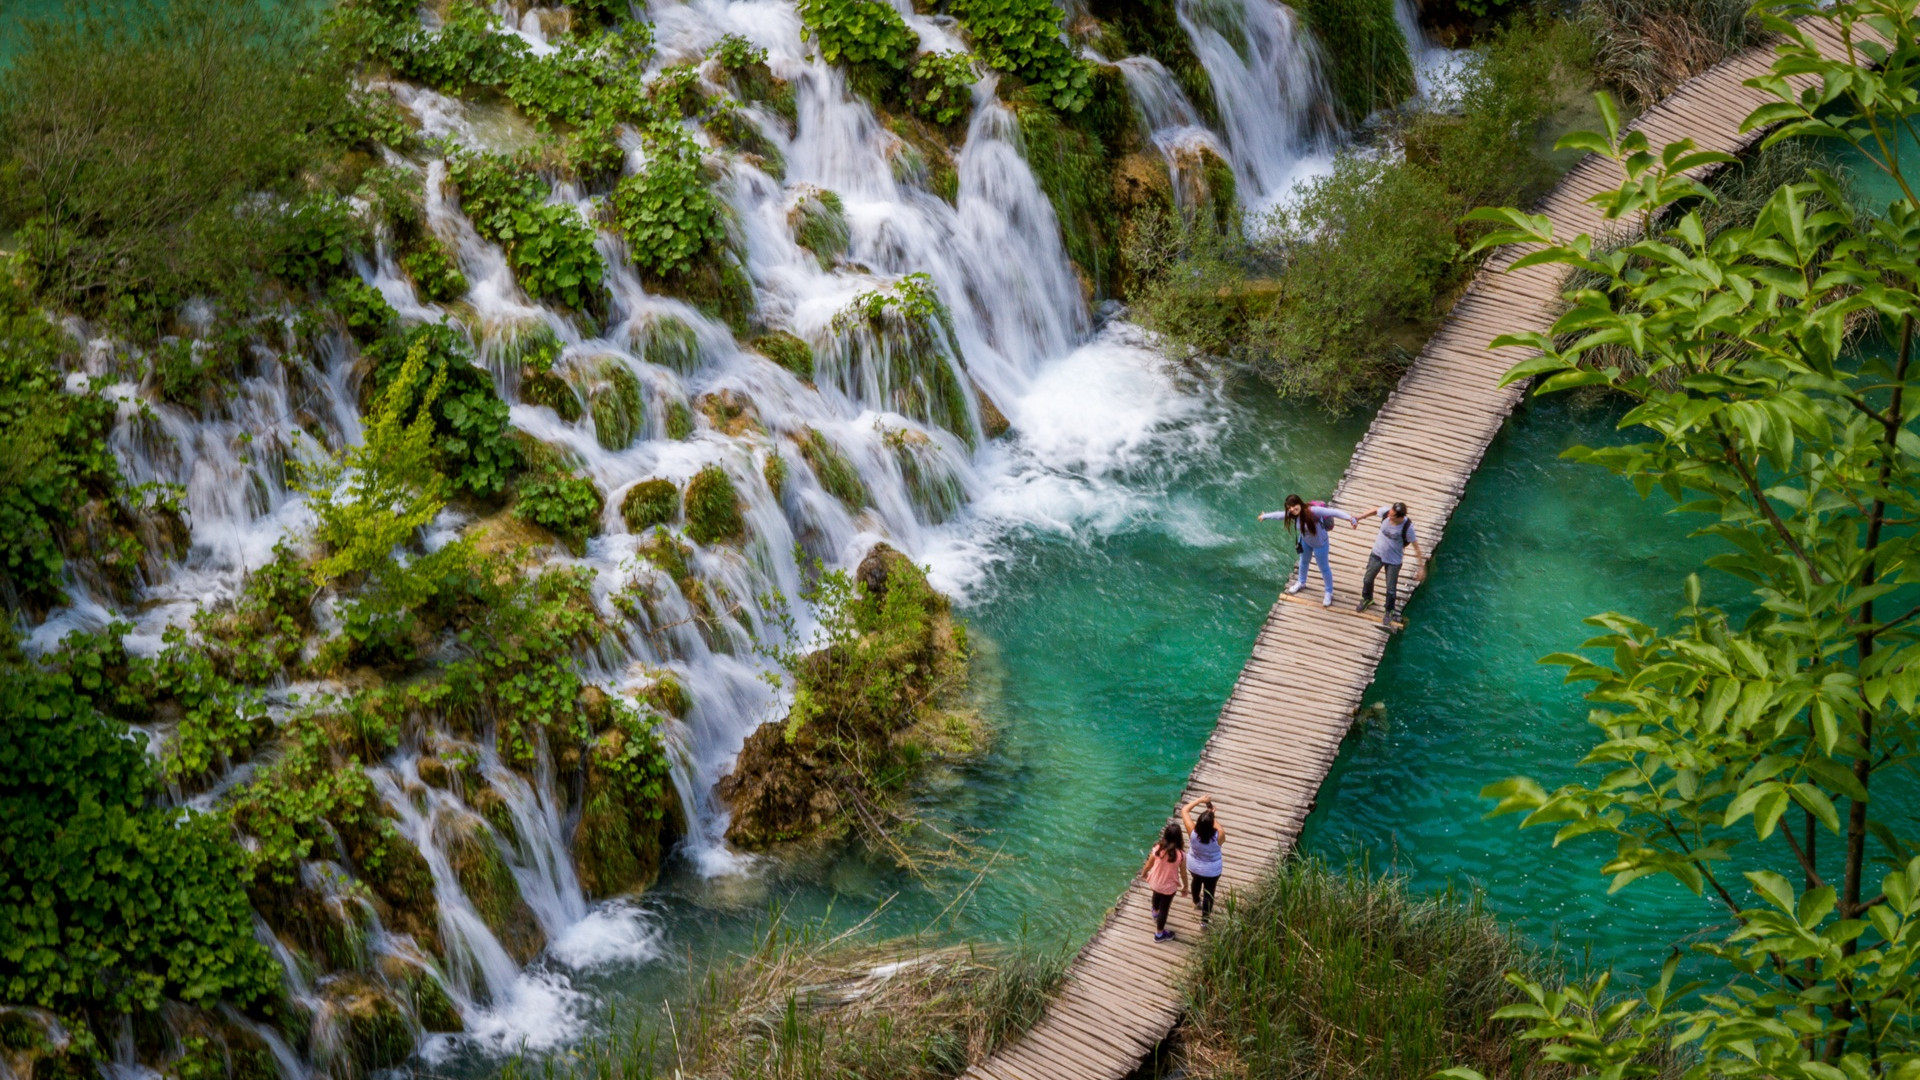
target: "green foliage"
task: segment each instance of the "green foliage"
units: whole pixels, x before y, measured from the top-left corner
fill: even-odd
[[[874,375],[894,410],[914,419],[943,426],[971,444],[974,437],[965,397],[952,357],[958,353],[948,313],[928,274],[907,274],[886,288],[861,293],[833,319],[833,331],[842,337],[843,367],[836,375],[858,385]]]
[[[1079,58],[1060,36],[1060,9],[1050,0],[951,0],[951,12],[967,25],[979,54],[991,67],[1017,75],[1054,108],[1064,112],[1079,112],[1090,98],[1091,63]]]
[[[599,372],[601,382],[588,393],[589,410],[594,420],[596,440],[608,450],[622,450],[629,446],[638,435],[644,418],[644,402],[641,385],[637,377],[619,361],[610,359],[602,362]]]
[[[639,482],[629,489],[621,504],[622,515],[630,531],[637,535],[651,528],[668,524],[678,515],[680,507],[680,491],[670,480],[655,478]]]
[[[803,23],[803,36],[815,42],[828,62],[856,67],[869,65],[898,72],[906,68],[918,46],[918,39],[894,8],[883,0],[798,0],[797,7]]]
[[[697,333],[684,319],[670,315],[649,318],[635,335],[642,355],[647,362],[684,374],[690,374],[699,367],[702,356]]]
[[[871,497],[859,473],[845,455],[817,429],[808,428],[804,437],[798,444],[802,457],[823,488],[842,502],[850,512],[856,513],[870,502]]]
[[[1636,991],[1616,994],[1606,976],[1563,989],[1516,977],[1527,1000],[1498,1015],[1523,1021],[1556,1061],[1617,1076],[1650,1076],[1669,1045],[1694,1061],[1690,1076],[1838,1078],[1902,1074],[1920,1065],[1920,864],[1911,816],[1900,809],[1916,732],[1920,641],[1909,609],[1920,541],[1905,524],[1920,506],[1913,425],[1920,408],[1912,361],[1914,320],[1920,313],[1920,203],[1887,150],[1920,110],[1920,19],[1897,0],[1768,7],[1768,27],[1785,38],[1771,72],[1755,82],[1771,99],[1746,120],[1776,142],[1805,136],[1841,139],[1902,189],[1884,218],[1860,214],[1828,178],[1778,188],[1751,222],[1708,234],[1701,204],[1713,196],[1692,173],[1730,159],[1683,142],[1655,148],[1602,97],[1604,132],[1569,135],[1562,146],[1598,153],[1619,167],[1623,182],[1592,200],[1630,241],[1602,249],[1589,236],[1557,237],[1545,218],[1510,209],[1478,212],[1502,228],[1482,243],[1540,243],[1521,263],[1565,267],[1582,275],[1552,331],[1498,338],[1536,355],[1512,368],[1506,380],[1536,379],[1537,393],[1603,385],[1634,404],[1623,422],[1642,442],[1568,452],[1672,499],[1720,549],[1706,563],[1751,588],[1738,616],[1706,602],[1699,576],[1687,577],[1682,608],[1666,628],[1618,612],[1595,616],[1585,650],[1546,658],[1589,687],[1594,744],[1582,763],[1600,770],[1550,792],[1525,776],[1487,786],[1496,813],[1525,812],[1524,825],[1557,825],[1556,844],[1591,835],[1609,843],[1598,868],[1618,893],[1646,876],[1669,876],[1722,910],[1690,939],[1695,982],[1680,983],[1677,950]],[[1814,30],[1837,34],[1851,47],[1833,60],[1823,56]],[[1863,322],[1879,339],[1852,346],[1849,327]],[[1854,48],[1885,60],[1857,68]]]
[[[49,606],[62,600],[63,539],[77,524],[80,509],[90,498],[116,499],[122,484],[118,468],[107,442],[115,412],[112,403],[89,390],[71,394],[64,390],[61,359],[72,347],[58,328],[29,306],[24,296],[7,280],[0,279],[0,591],[9,605]]]
[[[1103,36],[1094,42],[1101,53],[1111,59],[1134,55],[1147,55],[1162,64],[1179,84],[1203,121],[1218,131],[1217,106],[1210,77],[1193,50],[1191,39],[1180,22],[1178,0],[1088,0],[1087,7]]]
[[[970,114],[972,106],[971,87],[979,80],[974,68],[975,59],[971,53],[956,52],[952,53],[923,53],[916,56],[912,70],[911,107],[917,116],[943,126],[952,125],[964,119]]]
[[[718,204],[702,179],[695,149],[678,139],[654,142],[644,168],[619,182],[611,202],[616,228],[628,242],[630,257],[638,267],[653,274],[686,273],[695,258],[725,238]]]
[[[374,341],[386,333],[397,320],[398,314],[375,287],[356,276],[348,275],[336,279],[328,288],[328,297],[331,305],[353,337],[364,344]]]
[[[304,631],[311,627],[310,604],[313,587],[303,559],[285,540],[276,544],[271,560],[248,573],[239,596],[230,604],[207,605],[195,614],[194,627],[214,668],[223,677],[244,684],[266,684],[282,674],[300,653]]]
[[[1304,0],[1296,8],[1321,45],[1328,67],[1327,73],[1342,121],[1351,125],[1381,108],[1390,107],[1408,98],[1415,90],[1412,61],[1395,15],[1394,0]]]
[[[576,309],[586,309],[594,302],[605,271],[594,245],[595,229],[572,205],[546,203],[547,184],[515,162],[488,155],[458,154],[448,160],[448,177],[460,191],[463,207],[480,235],[503,246],[522,286],[528,293]]]
[[[1225,899],[1200,946],[1188,990],[1189,1008],[1179,1054],[1193,1075],[1290,1076],[1424,1080],[1449,1064],[1472,1062],[1507,1076],[1541,1076],[1539,1055],[1517,1041],[1523,1025],[1490,1018],[1518,997],[1503,977],[1514,970],[1545,976],[1541,960],[1474,900],[1465,904],[1450,895],[1416,899],[1398,877],[1370,877],[1362,867],[1336,871],[1314,860],[1287,859],[1253,890]]]
[[[9,63],[0,92],[0,230],[14,232],[35,292],[49,305],[151,333],[185,300],[196,295],[240,296],[282,255],[275,246],[287,235],[278,206],[289,199],[296,212],[311,205],[301,194],[301,176],[329,144],[328,126],[345,110],[345,81],[337,78],[298,6],[254,4],[241,0],[140,1],[37,22]]]
[[[514,510],[516,516],[550,531],[563,539],[576,552],[581,550],[587,537],[596,530],[604,503],[599,491],[590,479],[550,473],[522,482]]]
[[[778,331],[756,337],[751,344],[753,349],[804,381],[811,382],[814,376],[814,356],[812,348],[803,340],[789,333]]]
[[[777,499],[784,494],[786,483],[789,476],[789,466],[785,457],[777,448],[767,455],[763,468],[763,477],[770,490]]]
[[[724,71],[731,73],[745,70],[757,64],[764,64],[767,57],[766,49],[755,46],[745,38],[736,34],[727,34],[722,37],[709,52],[709,56],[716,60]]]
[[[523,373],[520,394],[522,400],[530,404],[545,406],[554,410],[561,420],[570,423],[578,421],[583,414],[580,397],[572,385],[564,378],[550,371],[531,370]]]
[[[0,678],[0,765],[0,979],[0,997],[70,1015],[157,1010],[166,998],[210,1007],[223,1000],[246,1004],[275,996],[280,972],[255,938],[245,892],[245,860],[220,817],[149,804],[159,788],[143,746],[123,724],[98,712],[91,699],[109,691],[95,670],[43,670],[19,657],[8,641]]]
[[[501,494],[520,463],[519,449],[513,440],[508,407],[499,397],[487,372],[475,364],[465,341],[455,327],[443,323],[416,325],[404,338],[388,337],[372,350],[377,364],[370,382],[375,393],[383,391],[417,349],[433,377],[441,382],[441,391],[432,401],[434,459],[438,470],[451,481],[454,491],[489,500]]]
[[[469,283],[445,247],[437,238],[429,236],[417,247],[403,256],[401,262],[422,298],[431,303],[443,303],[463,297],[469,289]]]
[[[303,287],[315,287],[348,272],[350,255],[361,248],[361,230],[348,203],[338,197],[322,196],[298,201],[275,222],[280,234],[268,263],[271,274],[283,281]]]
[[[748,115],[729,99],[720,99],[707,113],[703,125],[718,144],[734,149],[750,157],[754,164],[776,180],[784,179],[786,166],[783,154]]]
[[[1019,126],[1023,153],[1056,213],[1068,255],[1097,284],[1108,282],[1117,261],[1116,242],[1119,213],[1113,199],[1106,148],[1095,138],[1077,127],[1069,126],[1055,110],[1017,102],[1014,112]]]
[[[696,542],[705,545],[739,539],[745,534],[745,523],[740,511],[740,499],[731,478],[724,469],[716,465],[709,465],[702,468],[688,483],[685,494],[686,534]]]
[[[696,428],[692,411],[683,400],[669,400],[666,404],[666,432],[669,439],[679,441],[690,438]]]
[[[845,216],[844,204],[837,193],[824,189],[810,189],[803,195],[789,215],[789,224],[793,227],[795,243],[813,253],[823,270],[831,270],[836,261],[845,254],[851,239],[851,231]]]

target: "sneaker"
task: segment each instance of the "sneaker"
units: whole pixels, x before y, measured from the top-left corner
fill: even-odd
[[[1334,602],[1334,598],[1332,593],[1326,593],[1323,599],[1323,608],[1331,608]]]
[[[1382,623],[1384,627],[1392,628],[1401,624],[1401,620],[1393,611],[1388,611],[1383,614]]]
[[[1364,612],[1375,603],[1372,599],[1362,599],[1355,607],[1355,612]]]
[[[1289,583],[1285,591],[1289,595],[1297,594],[1302,590],[1304,582],[1294,581]]]
[[[1154,942],[1163,942],[1175,939],[1175,932],[1169,929],[1157,932],[1154,936]]]

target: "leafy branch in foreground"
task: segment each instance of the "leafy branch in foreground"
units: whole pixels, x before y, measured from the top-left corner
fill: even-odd
[[[1583,761],[1605,775],[1550,792],[1526,777],[1488,786],[1497,813],[1525,812],[1524,826],[1557,824],[1556,844],[1591,834],[1613,840],[1612,890],[1661,873],[1718,900],[1731,922],[1703,930],[1694,948],[1700,981],[1680,983],[1677,953],[1645,992],[1616,997],[1605,977],[1565,990],[1514,977],[1529,1000],[1499,1014],[1530,1022],[1548,1057],[1606,1077],[1653,1075],[1660,1050],[1676,1047],[1693,1062],[1687,1076],[1844,1078],[1920,1075],[1920,837],[1892,797],[1913,780],[1920,670],[1915,523],[1920,521],[1912,355],[1920,297],[1920,208],[1909,189],[1883,219],[1856,212],[1831,176],[1779,187],[1751,224],[1707,234],[1700,205],[1713,196],[1690,172],[1728,159],[1683,143],[1656,149],[1602,101],[1606,131],[1564,140],[1617,162],[1624,182],[1594,198],[1609,219],[1637,224],[1640,240],[1603,251],[1589,235],[1560,241],[1547,220],[1508,209],[1477,214],[1506,227],[1483,242],[1536,244],[1516,265],[1562,265],[1584,273],[1551,333],[1506,335],[1494,343],[1536,350],[1507,380],[1539,379],[1537,393],[1600,384],[1634,402],[1621,424],[1648,434],[1632,445],[1568,452],[1631,479],[1644,496],[1658,488],[1724,546],[1706,564],[1752,587],[1744,615],[1709,605],[1696,575],[1671,630],[1616,613],[1588,620],[1601,631],[1581,651],[1547,658],[1587,685],[1598,742]],[[1767,6],[1763,17],[1783,40],[1771,73],[1751,82],[1780,98],[1747,119],[1748,129],[1777,125],[1768,142],[1807,136],[1842,139],[1898,181],[1894,147],[1920,112],[1920,26],[1911,7],[1891,0]],[[1825,21],[1849,43],[1842,59],[1823,58],[1806,26]]]

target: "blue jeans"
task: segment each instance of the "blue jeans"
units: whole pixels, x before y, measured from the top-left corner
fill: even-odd
[[[1307,581],[1310,562],[1317,562],[1325,590],[1325,595],[1330,598],[1334,594],[1330,571],[1329,558],[1330,544],[1317,547],[1302,547],[1297,568],[1297,581],[1304,590]]]

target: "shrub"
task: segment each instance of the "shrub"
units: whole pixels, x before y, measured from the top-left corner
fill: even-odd
[[[1060,36],[1060,9],[1050,0],[952,0],[951,12],[968,26],[979,54],[993,67],[1016,74],[1055,109],[1076,113],[1086,106],[1090,95],[1091,64],[1079,58]]]
[[[803,23],[803,35],[816,43],[827,62],[852,66],[875,66],[896,71],[904,70],[918,46],[918,40],[895,9],[883,0],[799,0],[797,7]]]
[[[369,389],[379,394],[417,348],[428,366],[429,377],[442,378],[442,391],[433,399],[434,443],[439,470],[451,480],[455,489],[487,500],[500,494],[521,462],[513,439],[508,407],[496,394],[491,377],[475,363],[465,340],[452,326],[442,323],[416,326],[402,339],[390,338],[372,349],[376,362]]]
[[[35,290],[48,304],[151,332],[183,301],[197,294],[242,294],[266,267],[281,236],[276,215],[258,209],[302,194],[301,176],[330,143],[326,128],[344,109],[345,80],[337,79],[299,7],[229,0],[137,1],[35,24],[8,65],[0,111],[0,229],[16,233]]]
[[[802,339],[790,333],[774,331],[754,339],[751,347],[801,380],[811,382],[814,376],[814,356],[812,348]]]
[[[725,470],[714,464],[701,469],[687,485],[685,497],[686,532],[691,539],[704,545],[737,539],[745,533],[745,523],[740,513],[739,498],[733,482]]]
[[[637,266],[654,274],[687,273],[696,257],[725,237],[718,204],[701,179],[699,163],[691,147],[676,142],[658,144],[641,171],[620,181],[610,202],[616,227],[627,240],[630,256]]]
[[[517,517],[553,532],[578,553],[586,538],[597,529],[604,500],[591,479],[548,473],[521,484],[514,512]]]
[[[630,531],[636,535],[656,526],[668,525],[680,511],[680,491],[670,480],[656,478],[639,482],[629,489],[621,504],[622,515]]]
[[[586,309],[595,298],[605,269],[594,246],[596,234],[592,225],[571,205],[546,203],[546,183],[511,161],[484,155],[460,154],[448,160],[448,176],[460,192],[462,203],[479,234],[503,246],[523,288],[530,294],[576,309]]]
[[[756,64],[764,64],[767,57],[766,49],[755,46],[745,38],[736,34],[727,34],[722,37],[710,51],[709,55],[716,60],[722,69],[730,74],[746,70]]]
[[[385,334],[399,316],[377,288],[358,277],[349,275],[335,280],[328,288],[328,297],[334,310],[339,316],[352,336],[363,344],[370,343]]]
[[[0,727],[0,874],[0,988],[5,1000],[72,1015],[157,1011],[167,998],[209,1008],[224,1000],[244,1005],[276,995],[281,973],[256,938],[243,884],[246,862],[222,817],[154,804],[159,788],[143,739],[95,708],[94,696],[112,694],[105,672],[85,668],[76,672],[44,670],[21,658],[10,640],[0,644],[0,714],[11,719]]]
[[[60,583],[65,571],[62,539],[78,523],[78,511],[91,498],[115,499],[121,486],[120,472],[108,444],[115,411],[112,403],[89,389],[73,394],[65,391],[61,359],[70,346],[58,329],[30,306],[18,290],[0,276],[0,461],[7,463],[0,471],[0,592],[9,604],[51,605],[64,599]]]
[[[957,52],[953,53],[923,53],[914,58],[910,99],[913,111],[924,119],[943,126],[954,124],[970,115],[972,106],[971,88],[979,80],[974,68],[975,58],[971,53]]]
[[[303,287],[320,285],[347,272],[351,254],[361,249],[361,229],[348,203],[342,199],[324,195],[299,200],[275,222],[276,237],[268,263],[271,274],[283,281]]]

